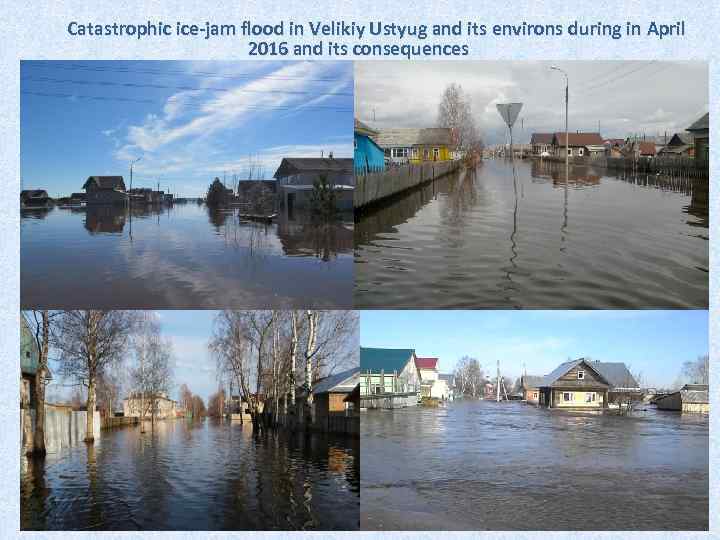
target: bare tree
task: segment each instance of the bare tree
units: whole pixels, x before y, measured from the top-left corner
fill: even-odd
[[[85,442],[94,441],[94,414],[96,403],[96,385],[99,376],[109,369],[122,362],[128,338],[133,328],[133,313],[123,311],[75,310],[63,312],[57,322],[53,339],[53,343],[59,354],[60,369],[63,374],[75,379],[87,388],[87,399],[86,403],[87,417]]]
[[[452,83],[446,87],[438,107],[438,127],[450,128],[454,145],[461,150],[468,151],[482,145],[473,115],[469,98],[464,92],[460,85]]]
[[[48,362],[50,339],[50,332],[51,318],[57,314],[51,315],[48,310],[36,311],[30,312],[30,316],[26,316],[26,321],[31,329],[38,352],[38,365],[35,375],[35,383],[34,387],[36,408],[35,426],[33,434],[33,446],[31,452],[34,456],[46,456],[45,439],[45,384],[46,378],[49,373]]]
[[[159,400],[169,394],[172,383],[173,374],[172,357],[172,344],[169,339],[165,339],[161,336],[160,327],[156,317],[150,312],[144,312],[140,316],[133,339],[133,345],[137,363],[131,370],[131,378],[133,391],[131,395],[136,401],[139,396],[141,401],[140,410],[141,430],[146,413],[150,412],[152,430],[154,428],[158,410]]]
[[[179,393],[179,401],[183,410],[187,413],[192,413],[192,404],[193,395],[188,386],[184,383],[180,386]]]
[[[469,356],[463,356],[457,363],[454,373],[454,378],[459,391],[463,396],[467,396],[475,398],[480,398],[483,394],[483,389],[484,375],[480,364],[478,360]]]
[[[695,361],[688,361],[684,362],[681,372],[681,378],[685,383],[694,384],[709,384],[709,355],[699,356]]]

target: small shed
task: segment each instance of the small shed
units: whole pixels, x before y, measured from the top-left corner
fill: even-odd
[[[354,390],[355,386],[359,385],[359,378],[360,368],[358,366],[327,377],[317,382],[312,389],[313,399],[313,405],[315,408],[315,418],[326,416],[332,413],[340,413],[345,412],[347,408],[345,399]]]
[[[656,402],[657,408],[663,410],[672,410],[690,413],[696,413],[709,414],[709,388],[707,384],[687,384],[678,391],[659,398]]]

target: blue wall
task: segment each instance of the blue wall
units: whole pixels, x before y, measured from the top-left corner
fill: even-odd
[[[384,169],[384,151],[366,135],[362,135],[356,132],[354,136],[355,143],[354,162],[355,169],[364,169],[369,165],[371,169]]]

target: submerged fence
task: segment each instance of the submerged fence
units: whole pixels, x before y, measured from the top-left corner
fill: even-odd
[[[87,415],[86,411],[74,411],[68,407],[45,404],[45,443],[47,452],[54,453],[83,441],[86,436],[86,427]],[[32,437],[34,432],[36,413],[34,409],[20,409],[20,423],[22,438],[22,451],[32,448]],[[101,421],[99,412],[95,411],[94,415],[94,438],[100,437]]]
[[[692,178],[709,178],[709,165],[707,161],[692,158],[664,156],[648,157],[609,157],[603,156],[589,156],[583,157],[573,156],[569,158],[569,164],[574,165],[579,165],[599,167],[614,171],[655,174],[677,177]],[[565,156],[551,156],[540,159],[548,162],[565,163]]]
[[[458,170],[461,165],[461,161],[440,161],[415,164],[407,164],[378,170],[356,169],[356,185],[354,195],[354,208],[358,209],[377,202]]]

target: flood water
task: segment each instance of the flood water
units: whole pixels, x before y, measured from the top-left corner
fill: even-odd
[[[449,176],[392,200],[357,217],[355,231],[355,302],[357,307],[376,307],[621,308],[682,307],[708,308],[708,181],[647,176],[615,177],[602,168],[572,167],[566,189],[564,164],[524,160],[511,161],[490,160],[482,162],[476,169]]]
[[[47,457],[44,462],[21,460],[21,529],[184,530],[234,530],[283,529],[356,530],[359,525],[359,470],[357,440],[300,434],[293,435],[270,433],[256,437],[249,426],[236,423],[175,421],[158,421],[154,435],[148,427],[143,435],[137,426],[103,431],[93,447],[81,444]]]
[[[353,220],[314,225],[309,218],[301,216],[280,216],[278,222],[270,225],[240,220],[238,210],[216,211],[190,203],[165,208],[133,207],[132,211],[113,207],[21,211],[21,304],[23,308],[75,308],[79,305],[96,308],[218,308],[351,307],[353,280],[352,240]]]
[[[415,407],[393,411],[370,411],[361,418],[361,529],[433,530],[708,530],[709,513],[709,424],[707,416],[648,410],[631,417],[550,411],[516,402],[458,401],[437,409]]]

